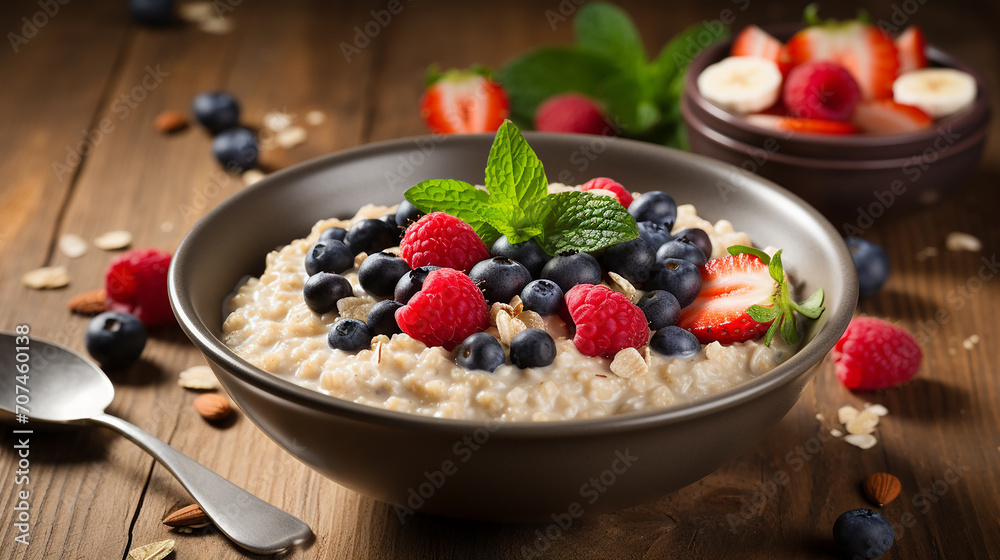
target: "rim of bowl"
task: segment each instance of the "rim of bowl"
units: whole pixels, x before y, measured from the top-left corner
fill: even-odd
[[[192,226],[175,251],[168,273],[168,290],[170,302],[182,330],[207,358],[221,366],[241,381],[282,399],[320,411],[378,425],[428,429],[442,433],[467,433],[483,427],[490,429],[491,437],[538,438],[606,434],[685,421],[739,405],[788,383],[817,365],[833,347],[851,320],[858,296],[857,280],[847,275],[836,298],[837,306],[827,307],[827,321],[815,336],[788,359],[767,373],[719,393],[691,403],[599,418],[544,422],[449,419],[395,411],[359,404],[304,387],[253,366],[227,347],[197,316],[184,281],[188,265],[188,254],[200,233],[213,218],[224,213],[239,200],[268,188],[274,183],[343,161],[355,160],[378,153],[412,149],[413,143],[432,136],[415,136],[358,146],[315,158],[276,172],[224,200]],[[792,192],[754,174],[755,183],[745,185],[752,190],[773,191],[789,200],[810,217],[827,236],[840,240],[840,234],[818,211]],[[525,132],[525,138],[576,146],[589,135]],[[634,140],[620,138],[615,141],[629,150],[655,156],[671,148]],[[727,167],[737,171],[735,166],[697,154],[682,151],[694,167],[709,168]],[[853,259],[844,243],[837,248],[837,268],[847,270],[853,267]],[[493,138],[493,134],[448,135],[443,142],[462,142],[464,138]]]

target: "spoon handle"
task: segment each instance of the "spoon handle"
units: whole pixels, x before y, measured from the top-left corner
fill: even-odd
[[[260,499],[239,487],[134,425],[117,417],[102,413],[90,419],[95,422],[117,431],[147,451],[172,473],[199,505],[220,531],[241,547],[257,553],[272,554],[305,542],[312,537],[312,532],[306,523]]]

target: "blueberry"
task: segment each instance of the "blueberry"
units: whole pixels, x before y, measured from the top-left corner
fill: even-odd
[[[521,331],[511,340],[510,349],[510,357],[512,364],[520,368],[544,367],[549,365],[554,361],[556,354],[555,341],[545,330],[530,328]]]
[[[670,228],[650,221],[637,222],[639,236],[647,241],[653,249],[657,249],[663,244],[673,239],[673,237],[670,233]]]
[[[328,333],[328,343],[331,348],[352,352],[369,346],[372,337],[366,324],[358,319],[341,319],[332,326]]]
[[[655,265],[648,281],[644,287],[648,290],[664,290],[674,295],[682,308],[687,307],[695,300],[701,288],[702,281],[699,268],[686,260],[678,259],[667,259],[661,263]]]
[[[459,345],[456,351],[456,363],[461,367],[472,370],[481,370],[492,372],[505,362],[505,352],[498,340],[489,334],[482,331],[469,336]]]
[[[429,265],[417,268],[403,275],[397,283],[393,295],[393,299],[399,303],[406,304],[412,296],[420,290],[424,281],[429,273],[434,270],[440,269],[441,267]]]
[[[650,329],[654,331],[676,324],[681,312],[680,304],[674,295],[664,290],[652,290],[645,293],[636,304],[646,317]]]
[[[631,240],[619,243],[606,248],[600,260],[600,264],[607,270],[620,275],[634,285],[640,285],[648,280],[650,271],[656,260],[656,252],[650,244],[640,237]]]
[[[147,338],[147,331],[143,324],[134,316],[127,313],[109,311],[100,314],[91,319],[87,327],[85,339],[86,348],[92,357],[104,367],[110,369],[126,367],[136,361],[143,351]]]
[[[374,305],[369,312],[367,318],[367,326],[372,337],[382,334],[390,337],[394,334],[403,332],[402,331],[395,319],[395,311],[404,305],[392,299],[388,299],[379,302]]]
[[[336,309],[338,301],[343,298],[353,296],[353,289],[349,281],[342,276],[329,272],[318,272],[308,278],[303,287],[303,297],[307,306],[316,313],[324,314]]]
[[[364,219],[353,225],[348,231],[344,240],[354,255],[364,252],[370,255],[399,244],[399,237],[397,228],[379,219]]]
[[[304,260],[306,273],[311,276],[319,272],[331,272],[339,274],[354,267],[354,256],[346,244],[339,240],[319,241],[309,249]]]
[[[336,240],[343,241],[347,233],[346,228],[336,227],[331,227],[320,233],[319,242]]]
[[[525,287],[532,279],[530,272],[520,263],[501,256],[479,261],[470,271],[469,276],[484,293],[487,302],[491,303],[498,302],[507,303]]]
[[[209,91],[198,94],[192,102],[192,110],[197,120],[208,129],[211,133],[216,134],[225,130],[238,126],[240,107],[234,98],[229,94],[223,91]]]
[[[379,252],[368,256],[360,265],[358,271],[358,279],[361,286],[365,291],[376,296],[383,297],[392,296],[396,285],[402,276],[409,272],[410,268],[402,258],[391,253]]]
[[[705,254],[707,258],[711,258],[713,246],[710,237],[704,230],[697,228],[687,228],[677,232],[674,238],[686,238],[697,246]]]
[[[842,550],[854,558],[873,559],[884,555],[892,546],[895,536],[892,526],[886,518],[879,513],[869,509],[854,509],[846,512],[839,516],[833,525],[833,538]]]
[[[149,25],[158,26],[167,25],[172,21],[174,12],[174,4],[173,0],[130,0],[132,18],[141,23]]]
[[[861,297],[869,297],[877,293],[888,278],[890,271],[890,262],[887,255],[881,247],[873,243],[857,237],[849,237],[844,240],[850,249],[859,278],[859,291]]]
[[[651,191],[642,194],[632,202],[628,210],[637,222],[648,221],[665,226],[669,229],[673,227],[676,217],[677,208],[676,203],[672,197],[661,191]]]
[[[397,226],[404,229],[408,227],[412,223],[420,219],[425,214],[408,201],[404,200],[398,207],[395,216],[395,221]]]
[[[389,213],[382,215],[379,219],[384,222],[394,227],[394,228],[398,228],[395,218],[395,213]]]
[[[669,259],[682,259],[690,262],[698,266],[704,265],[708,260],[704,252],[694,243],[686,237],[679,237],[662,245],[656,252],[656,261],[662,263]]]
[[[690,332],[682,328],[675,326],[666,326],[656,331],[650,339],[649,344],[650,348],[658,353],[667,357],[675,357],[688,358],[697,354],[700,350],[701,346],[697,338]]]
[[[552,257],[543,251],[536,241],[530,240],[517,244],[511,244],[508,240],[506,236],[501,236],[494,243],[491,249],[491,256],[503,256],[520,263],[530,272],[533,278],[537,278],[545,265]]]
[[[218,134],[213,140],[212,145],[213,152],[218,161],[225,167],[228,172],[243,172],[256,166],[258,159],[258,146],[256,138],[252,132],[244,128],[232,128]]]
[[[535,311],[541,315],[550,315],[555,313],[559,310],[563,303],[564,294],[560,287],[553,281],[545,279],[534,280],[527,284],[521,292],[520,297],[523,303],[524,309]]]
[[[573,286],[580,284],[600,284],[602,276],[601,268],[596,258],[586,253],[567,254],[569,253],[553,257],[542,269],[541,277],[555,282],[564,292],[568,292]]]

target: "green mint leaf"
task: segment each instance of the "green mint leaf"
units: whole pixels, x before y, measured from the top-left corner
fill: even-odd
[[[737,255],[743,253],[745,253],[757,256],[764,264],[769,264],[771,260],[771,257],[759,249],[753,247],[741,245],[734,245],[727,248],[730,255]]]
[[[523,209],[531,207],[547,195],[548,184],[542,163],[514,124],[507,119],[500,127],[496,134],[489,156],[485,173],[485,186],[489,193],[489,200],[494,209],[493,220],[488,220],[496,227],[502,227],[494,219],[516,226],[527,221]]]
[[[780,284],[784,281],[784,277],[783,268],[781,260],[781,254],[782,250],[779,249],[771,258],[771,260],[768,266],[769,276]]]
[[[550,195],[544,198],[541,203],[531,209],[536,224],[540,225],[543,232],[538,242],[546,253],[553,255],[568,251],[585,252],[597,250],[618,243],[636,238],[638,233],[635,221],[623,206],[618,203],[614,197],[592,194],[580,191],[570,191]]]
[[[753,305],[745,311],[751,318],[760,323],[765,323],[774,320],[778,315],[781,309],[776,304],[769,307],[765,307],[760,305]]]
[[[646,62],[646,56],[641,38],[630,16],[621,8],[605,2],[590,2],[581,7],[574,20],[574,27],[577,45],[582,49],[595,53],[614,63],[629,74],[637,74]]]
[[[447,179],[433,179],[421,182],[408,189],[404,194],[405,198],[423,212],[445,212],[468,223],[484,241],[490,246],[501,234],[490,222],[498,222],[496,211],[489,202],[489,193],[470,184],[462,181]]]

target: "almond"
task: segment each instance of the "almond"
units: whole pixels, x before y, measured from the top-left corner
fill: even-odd
[[[901,484],[898,478],[888,473],[875,473],[868,476],[863,483],[863,490],[868,499],[873,503],[879,506],[883,506],[893,501],[900,494],[901,488]]]
[[[185,115],[177,111],[172,111],[168,110],[160,113],[154,120],[154,125],[157,130],[162,133],[167,133],[176,131],[185,128],[188,124],[188,120]]]
[[[72,298],[67,303],[67,308],[72,312],[84,315],[94,315],[106,311],[106,294],[104,289],[97,289],[78,294]]]
[[[191,504],[191,505],[181,508],[167,515],[162,521],[166,525],[173,527],[186,527],[208,523],[210,520],[202,509],[198,504]]]
[[[229,416],[232,412],[232,408],[228,400],[224,397],[215,393],[207,393],[198,396],[193,403],[195,410],[204,418],[209,421],[215,421],[223,419]]]

